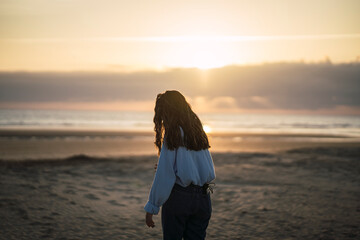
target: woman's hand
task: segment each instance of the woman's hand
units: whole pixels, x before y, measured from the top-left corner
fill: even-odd
[[[155,226],[155,225],[152,219],[153,214],[147,213],[146,211],[145,221],[146,219],[146,225],[149,227],[154,228]]]

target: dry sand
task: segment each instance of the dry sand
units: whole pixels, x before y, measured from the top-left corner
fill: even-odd
[[[219,153],[213,154],[217,177],[215,190],[212,196],[213,212],[207,234],[207,239],[360,239],[360,143],[340,146],[303,148],[271,153],[254,152],[230,153]],[[43,160],[23,161],[0,161],[0,239],[161,239],[161,227],[160,216],[155,216],[156,228],[150,229],[145,226],[143,206],[146,202],[154,173],[153,167],[157,160],[156,155],[113,158],[99,158],[80,156],[52,161]]]
[[[153,141],[153,133],[73,130],[0,129],[0,222],[0,239],[161,239],[161,222],[159,216],[155,216],[156,228],[150,229],[145,226],[143,205],[145,205],[154,174],[154,165],[157,161]],[[216,169],[216,187],[212,196],[213,212],[206,239],[360,239],[360,139],[341,136],[309,134],[278,134],[234,133],[232,134],[210,134],[213,157]]]

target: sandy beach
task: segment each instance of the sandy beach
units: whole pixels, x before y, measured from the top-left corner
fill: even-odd
[[[146,202],[154,174],[154,165],[157,160],[150,135],[140,138],[145,144],[137,142],[139,138],[133,135],[126,138],[90,138],[86,141],[76,138],[52,137],[20,137],[2,135],[0,170],[0,239],[161,239],[161,224],[159,215],[154,217],[156,226],[153,230],[145,226],[143,206]],[[207,233],[207,239],[358,239],[360,235],[360,143],[355,141],[326,141],[320,142],[310,141],[306,138],[290,141],[288,136],[266,136],[253,136],[243,136],[242,141],[231,139],[232,152],[220,148],[225,136],[213,136],[212,144],[213,158],[216,169],[216,186],[212,195],[213,213]],[[95,156],[89,150],[81,155],[73,154],[82,140],[88,149],[102,141],[115,143],[129,144],[117,147],[125,149],[137,145],[140,153],[127,156]],[[46,153],[51,151],[58,151],[52,155],[36,158],[41,151]],[[32,158],[20,160],[27,154],[33,154]],[[59,149],[67,149],[72,143],[73,149],[60,151]],[[60,157],[69,153],[72,157]],[[153,154],[140,154],[148,151]],[[110,148],[103,148],[105,153]]]

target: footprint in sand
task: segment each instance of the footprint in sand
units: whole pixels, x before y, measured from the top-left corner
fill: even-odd
[[[56,212],[51,212],[51,215],[54,216],[59,216],[60,214]]]
[[[100,192],[101,195],[105,196],[109,196],[109,194],[105,192]]]
[[[25,220],[29,219],[28,213],[25,209],[19,208],[11,208],[15,210],[16,210],[19,215]]]
[[[85,194],[84,197],[90,200],[99,200],[101,199],[96,196],[96,195],[89,193],[90,194]]]
[[[112,204],[110,205],[119,206],[126,206],[123,204],[119,203],[115,200],[109,200],[108,203]]]
[[[74,190],[70,189],[67,189],[63,190],[64,195],[65,194],[68,194],[75,195],[76,193]]]
[[[49,221],[54,220],[54,218],[50,216],[44,216],[43,215],[42,220],[46,221],[47,220],[51,220]]]

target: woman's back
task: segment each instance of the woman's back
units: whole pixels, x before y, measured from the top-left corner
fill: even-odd
[[[176,183],[184,187],[190,185],[191,183],[195,185],[202,186],[206,183],[210,182],[215,179],[215,172],[212,158],[208,149],[198,150],[199,151],[190,150],[183,146],[176,149],[175,163],[174,168],[176,178]],[[183,132],[181,128],[182,134],[183,138]]]
[[[162,226],[164,238],[173,240],[180,239],[204,239],[206,234],[206,229],[210,219],[212,210],[210,196],[207,190],[211,181],[215,179],[215,172],[212,158],[208,149],[210,147],[207,136],[198,117],[192,110],[190,106],[186,101],[183,95],[176,91],[167,91],[163,94],[158,94],[156,101],[154,120],[156,137],[155,144],[159,151],[159,159],[156,172],[150,192],[148,201],[144,208],[146,212],[146,222],[149,227],[154,227],[154,223],[152,220],[152,214],[158,214],[162,205]]]

